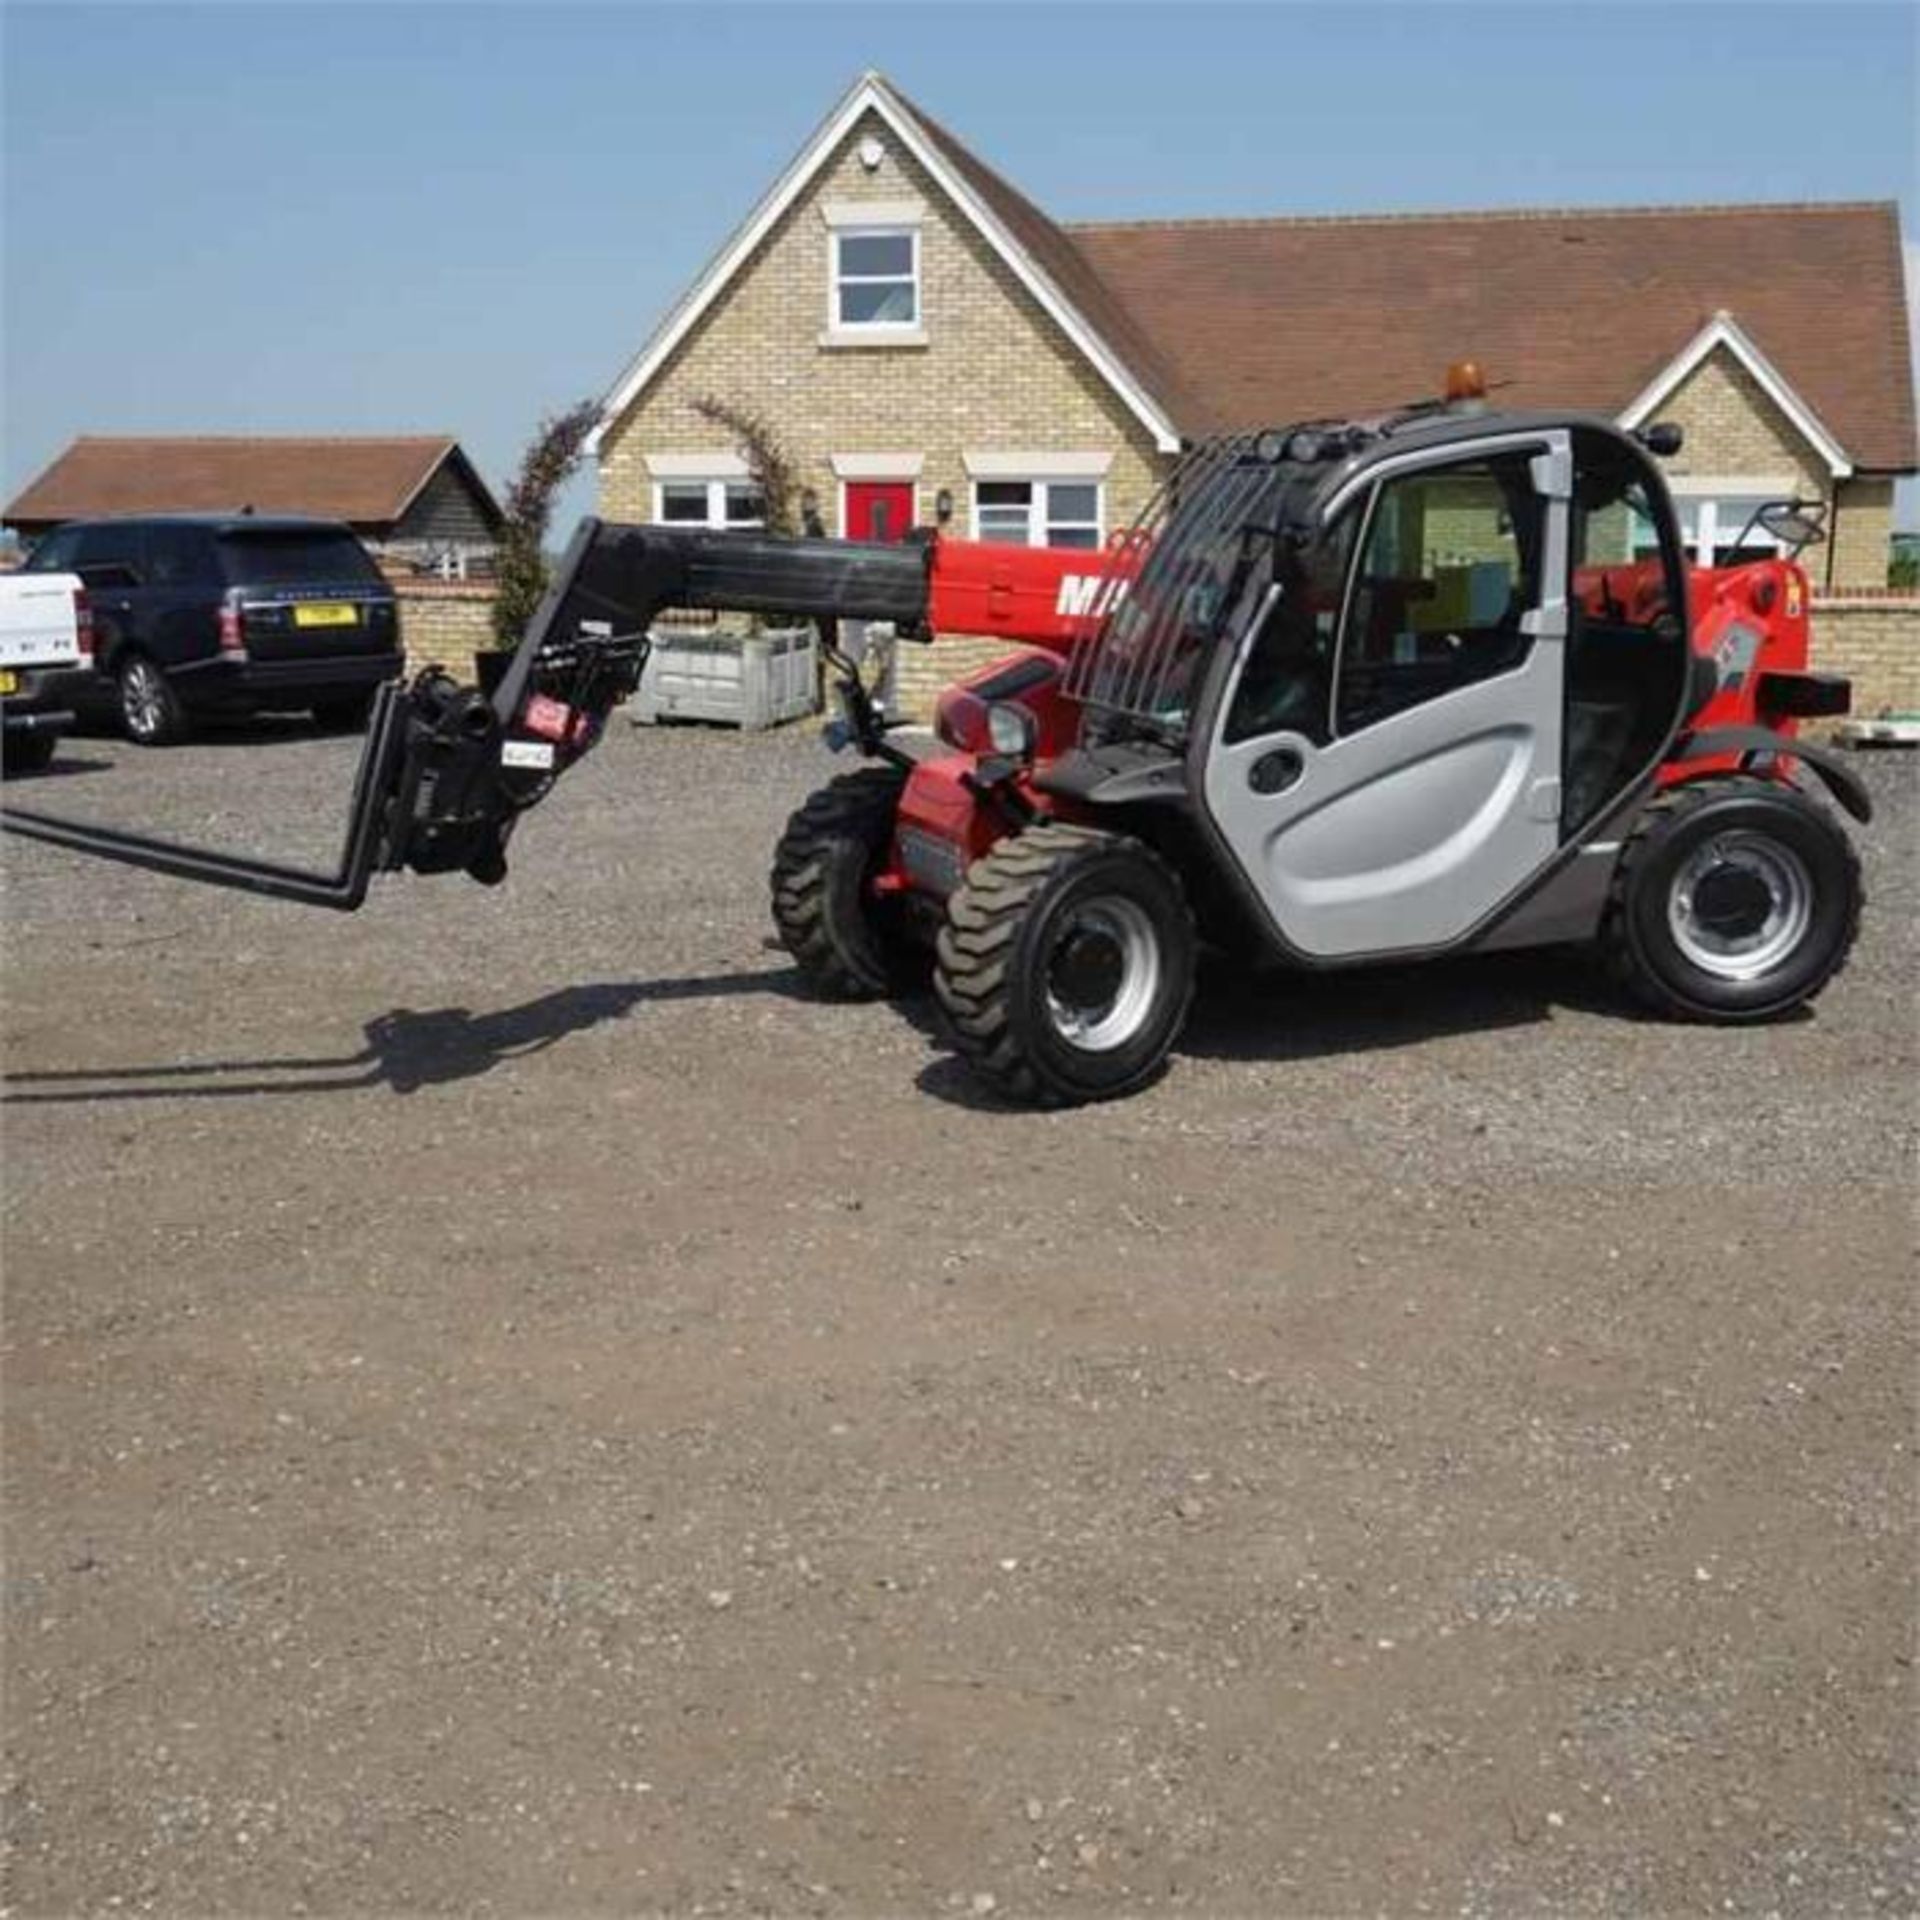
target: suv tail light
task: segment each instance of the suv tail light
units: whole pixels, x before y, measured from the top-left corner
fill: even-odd
[[[95,658],[95,638],[93,614],[86,590],[81,586],[72,589],[77,643],[80,658],[90,664]]]
[[[243,620],[240,607],[233,601],[222,602],[219,612],[219,649],[222,654],[232,656],[244,656],[246,648]]]

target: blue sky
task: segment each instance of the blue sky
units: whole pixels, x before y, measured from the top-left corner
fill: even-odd
[[[1059,218],[1818,198],[1899,198],[1913,275],[1920,218],[1915,7],[1885,5],[1009,5],[771,6],[365,5],[93,6],[0,0],[0,489],[9,496],[78,431],[452,431],[497,482],[539,415],[603,389],[854,75],[877,65]]]

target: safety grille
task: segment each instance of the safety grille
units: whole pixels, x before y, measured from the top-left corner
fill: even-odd
[[[1162,732],[1183,729],[1199,665],[1236,597],[1236,576],[1246,547],[1241,535],[1277,484],[1275,466],[1254,452],[1258,435],[1247,433],[1204,442],[1185,456],[1134,524],[1103,556],[1108,582],[1069,658],[1064,690],[1096,711],[1146,721]]]

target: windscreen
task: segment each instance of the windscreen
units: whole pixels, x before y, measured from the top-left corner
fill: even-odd
[[[1234,632],[1252,598],[1256,577],[1264,575],[1281,493],[1297,476],[1297,470],[1255,454],[1256,435],[1244,434],[1206,443],[1183,461],[1128,534],[1119,541],[1106,572],[1121,583],[1103,619],[1076,647],[1066,679],[1067,692],[1094,709],[1168,735],[1184,730],[1203,663],[1214,645]]]
[[[323,529],[266,529],[221,533],[218,543],[223,573],[229,584],[247,587],[327,585],[361,587],[379,585],[383,577],[350,531]]]

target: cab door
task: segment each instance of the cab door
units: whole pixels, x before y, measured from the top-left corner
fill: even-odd
[[[1212,822],[1287,946],[1308,958],[1332,960],[1439,949],[1459,941],[1554,858],[1560,844],[1562,714],[1568,617],[1566,594],[1571,454],[1566,432],[1497,435],[1375,465],[1330,503],[1317,566],[1341,557],[1336,614],[1324,579],[1317,611],[1311,582],[1278,574],[1262,617],[1253,623],[1220,704],[1201,783]]]

